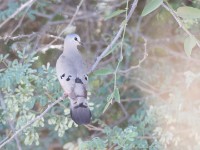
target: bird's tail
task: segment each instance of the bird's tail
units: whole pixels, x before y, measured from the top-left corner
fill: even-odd
[[[75,100],[70,100],[70,112],[72,120],[79,125],[84,124],[89,124],[91,119],[91,112],[89,108],[87,103],[87,99],[83,97],[79,97]]]

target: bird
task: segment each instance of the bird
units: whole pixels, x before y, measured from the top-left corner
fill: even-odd
[[[62,53],[57,60],[56,65],[56,71],[57,77],[64,91],[66,96],[69,98],[70,102],[70,114],[72,119],[76,124],[80,125],[89,124],[91,120],[92,115],[88,105],[87,94],[88,82],[88,78],[86,65],[77,47],[82,44],[80,37],[76,34],[70,34],[65,37],[64,42],[64,49]]]

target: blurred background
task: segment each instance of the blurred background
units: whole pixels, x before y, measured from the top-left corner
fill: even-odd
[[[152,2],[152,1],[139,1],[135,10],[127,24],[125,20],[134,0],[104,0],[100,1],[90,0],[12,0],[0,0],[0,145],[12,136],[18,129],[25,129],[18,134],[1,149],[51,150],[76,149],[91,150],[96,149],[103,150],[122,149],[126,150],[139,149],[161,150],[166,149],[174,150],[179,149],[196,150],[200,149],[200,79],[200,53],[197,40],[200,36],[199,16],[200,0],[168,0],[157,8],[155,6],[162,0],[154,0],[154,11],[150,12],[145,16],[141,15],[145,6]],[[92,123],[86,126],[78,126],[71,119],[69,113],[69,101],[66,99],[52,107],[41,119],[24,128],[26,123],[40,114],[55,100],[62,96],[63,92],[57,79],[55,71],[55,64],[58,57],[62,53],[64,38],[68,33],[75,33],[79,34],[85,47],[79,49],[85,60],[89,71],[97,58],[111,42],[121,27],[123,32],[119,39],[110,49],[93,72],[89,74],[89,105],[92,110]],[[188,6],[198,9],[185,18],[179,16],[177,9]],[[196,43],[188,39],[188,32],[196,38]],[[172,14],[176,14],[176,20]]]

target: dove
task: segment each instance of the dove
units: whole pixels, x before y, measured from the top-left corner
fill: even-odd
[[[70,34],[65,37],[64,44],[64,48],[63,52],[58,59],[56,63],[56,69],[57,77],[64,91],[66,96],[68,96],[68,97],[70,101],[70,114],[72,119],[75,123],[79,125],[84,124],[89,124],[91,120],[91,112],[88,106],[87,94],[88,78],[86,66],[84,61],[77,47],[77,46],[82,45],[80,37],[76,34]]]

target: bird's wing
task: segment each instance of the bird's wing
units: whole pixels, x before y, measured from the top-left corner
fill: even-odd
[[[77,78],[79,78],[81,82],[86,89],[87,91],[88,79],[87,70],[86,65],[83,59],[80,54],[79,52],[79,56],[78,59],[75,64],[75,67],[77,71]]]
[[[69,58],[63,55],[61,55],[57,61],[56,66],[56,68],[57,76],[62,87],[66,93],[66,94],[70,94],[73,90],[75,84],[75,80],[77,76],[77,71],[75,66],[72,60],[72,59]]]

